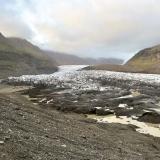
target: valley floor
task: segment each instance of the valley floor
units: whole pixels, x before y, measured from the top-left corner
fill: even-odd
[[[125,73],[102,71],[88,71],[78,70],[85,66],[59,66],[60,71],[50,75],[35,75],[16,77],[11,77],[3,81],[3,84],[0,84],[0,159],[5,160],[66,160],[146,160],[160,160],[160,91],[159,87],[160,79],[160,75],[152,75]]]
[[[67,159],[78,160],[125,160],[160,160],[160,139],[152,136],[141,134],[135,131],[135,127],[130,125],[97,123],[96,121],[88,119],[83,115],[71,113],[65,113],[59,112],[48,107],[46,108],[37,104],[34,104],[18,92],[16,92],[16,87],[6,86],[1,86],[1,90],[3,87],[3,92],[0,92],[0,159],[5,160],[24,160],[22,159],[31,160],[63,160]],[[17,91],[21,90],[19,86]]]

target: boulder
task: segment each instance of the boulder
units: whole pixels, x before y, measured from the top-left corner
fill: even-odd
[[[141,116],[138,118],[138,121],[144,122],[153,123],[157,124],[160,123],[160,114],[156,112],[147,112],[145,113]]]
[[[109,109],[98,107],[96,109],[96,114],[100,116],[103,115],[107,115],[114,114],[114,111]]]

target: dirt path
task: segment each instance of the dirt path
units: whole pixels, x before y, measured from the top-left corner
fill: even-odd
[[[73,114],[67,114],[48,108],[42,107],[35,105],[17,92],[14,92],[20,89],[1,86],[0,89],[0,159],[5,160],[59,160],[119,160],[160,160],[160,138],[156,138],[151,136],[141,134],[136,132],[133,126],[122,125],[118,124],[100,124],[88,119],[83,115]]]

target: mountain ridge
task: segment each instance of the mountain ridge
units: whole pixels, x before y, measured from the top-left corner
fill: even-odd
[[[101,58],[97,59],[91,58],[84,58],[69,54],[61,53],[53,51],[48,51],[44,50],[25,39],[17,37],[5,37],[1,32],[0,35],[0,78],[5,78],[9,76],[18,76],[24,74],[43,74],[52,73],[58,70],[57,66],[60,65],[81,65],[102,64],[119,64],[123,63],[123,60],[114,58]]]
[[[87,65],[104,64],[120,64],[124,63],[124,60],[123,59],[113,58],[91,58],[85,57],[87,58],[76,56],[78,55],[75,55],[63,53],[51,51],[47,51],[46,49],[45,53],[49,55],[51,57],[55,59],[59,65]]]
[[[52,73],[56,71],[57,71],[57,65],[55,61],[48,56],[43,53],[40,49],[28,41],[20,38],[6,38],[1,32],[0,37],[0,78],[6,78],[9,76],[18,76],[24,74],[35,74]]]
[[[144,49],[140,51],[128,61],[125,65],[130,67],[134,67],[136,69],[134,70],[139,70],[140,72],[149,73],[160,73],[160,45],[158,45]]]
[[[137,53],[123,65],[95,65],[87,67],[84,69],[91,70],[106,70],[111,71],[124,72],[139,73],[156,74],[160,74],[160,45],[156,45],[156,46],[151,47],[141,50]]]

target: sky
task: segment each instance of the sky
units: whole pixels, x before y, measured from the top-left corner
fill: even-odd
[[[160,44],[160,0],[0,0],[0,32],[6,36],[13,37],[19,37],[24,38],[41,47],[42,48],[72,54],[83,57],[112,57],[121,58],[127,60],[140,50],[155,45]]]

